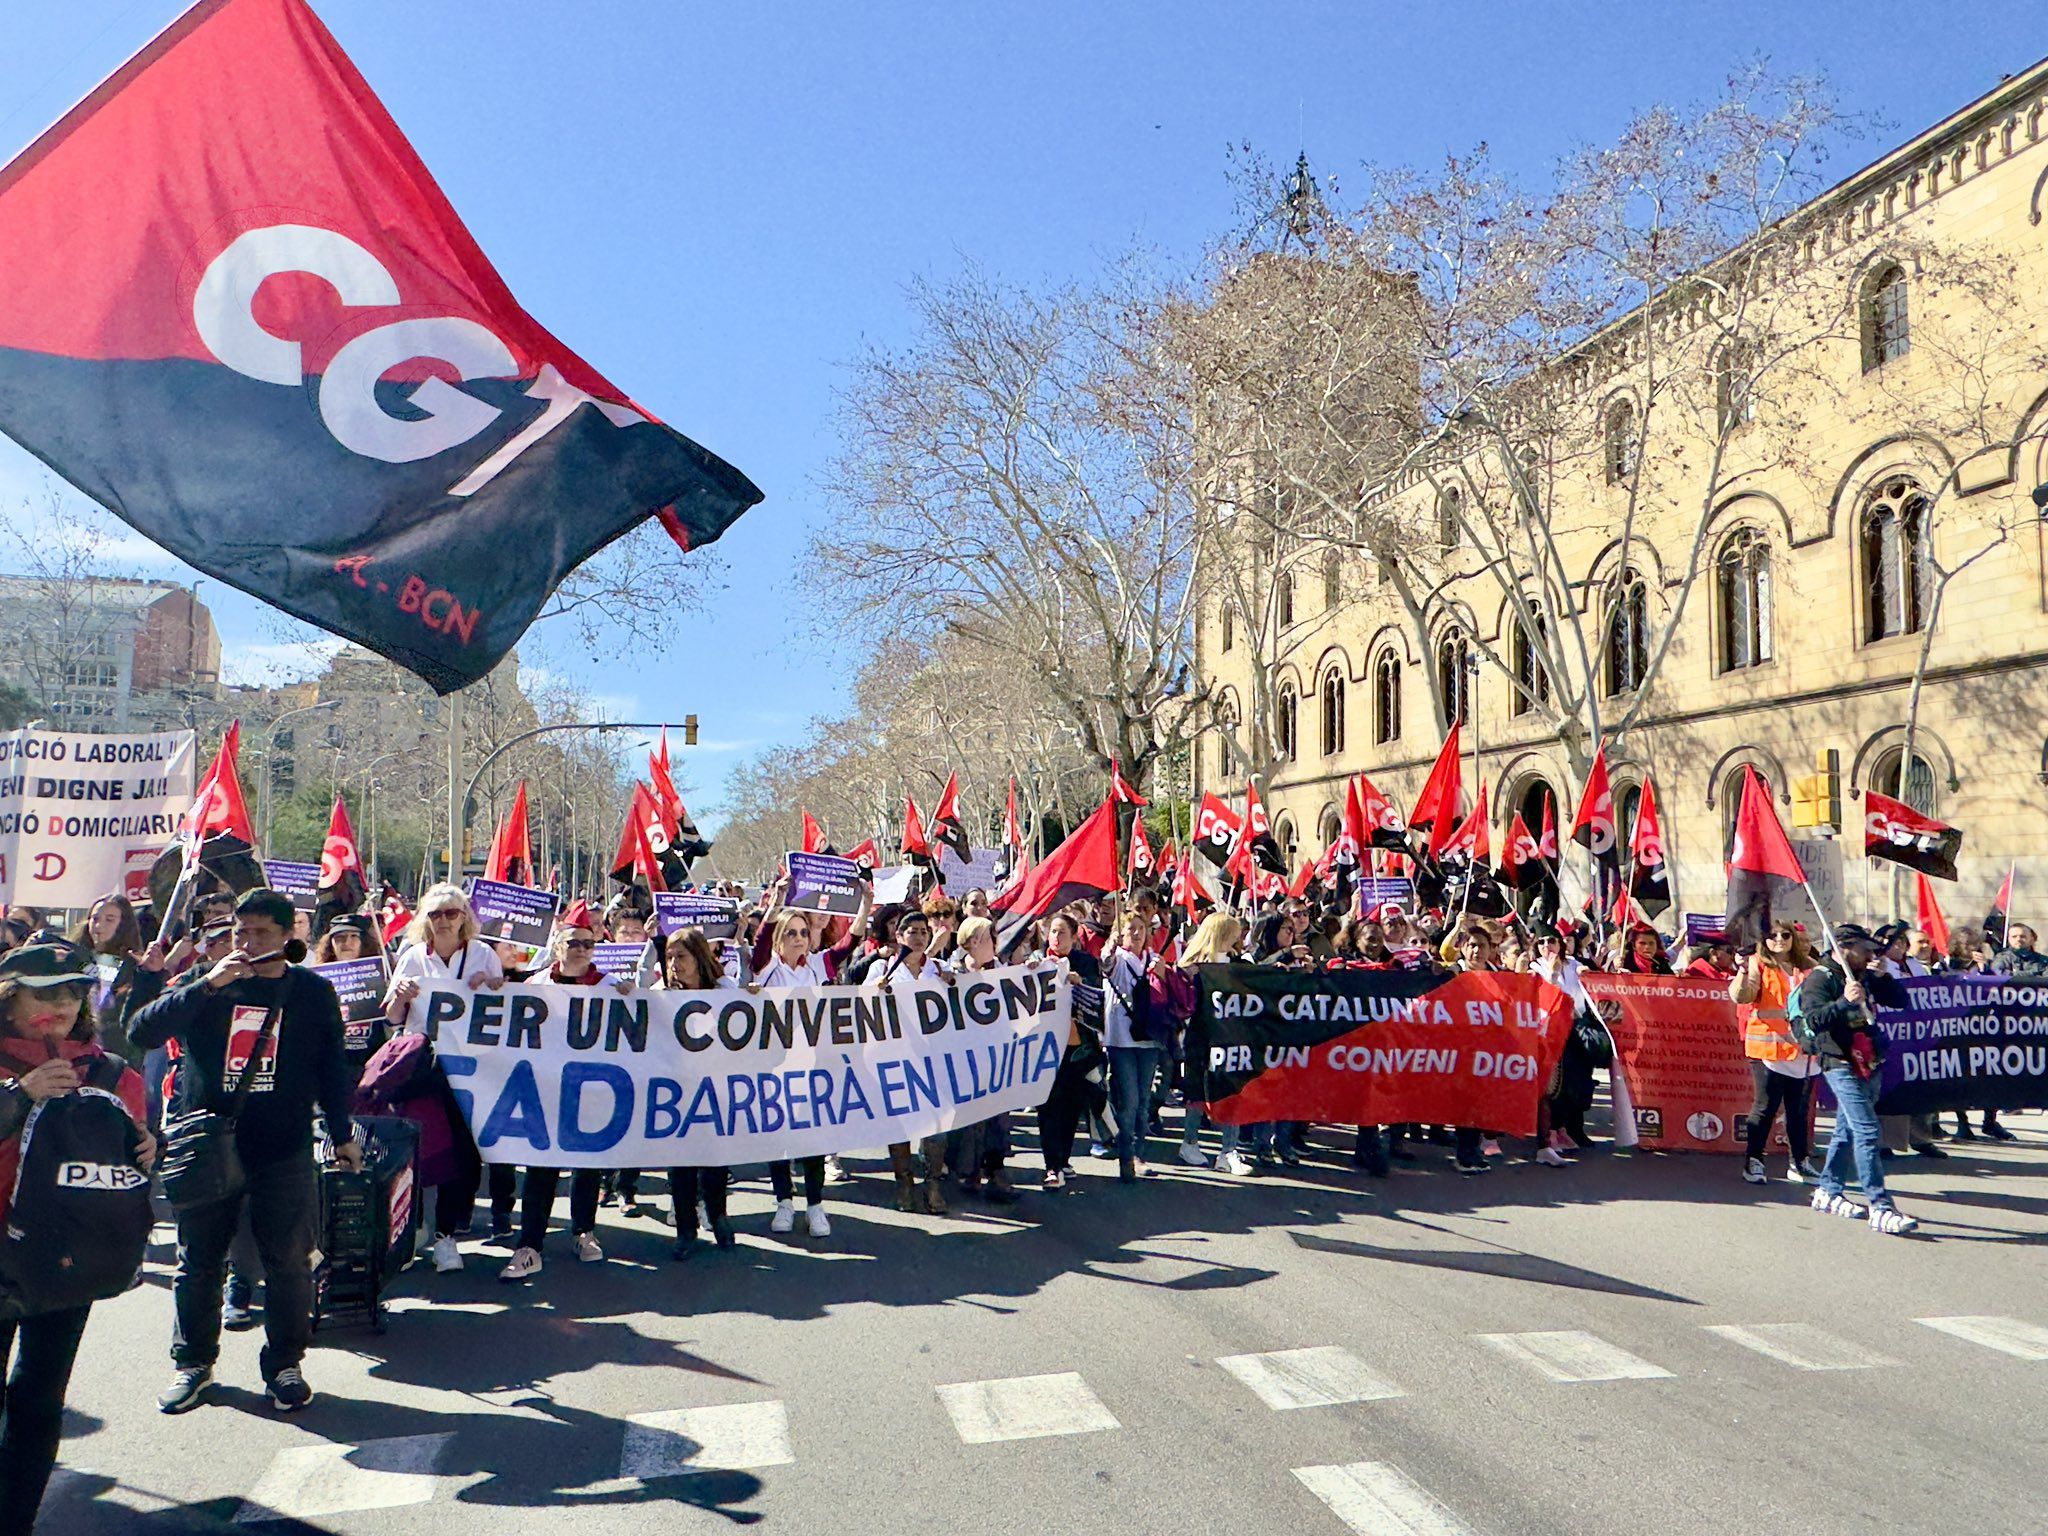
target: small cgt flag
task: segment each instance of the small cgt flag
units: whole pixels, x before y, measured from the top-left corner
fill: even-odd
[[[653,515],[685,549],[713,541],[762,494],[743,474],[661,422],[541,326],[519,305],[375,94],[304,0],[200,0],[0,173],[0,429],[100,504],[195,567],[394,660],[445,693],[480,678],[513,647],[569,571]]]

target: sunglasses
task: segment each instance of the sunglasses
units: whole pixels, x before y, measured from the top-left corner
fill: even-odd
[[[564,941],[564,950],[581,950],[586,951],[594,949],[596,941],[588,939]]]
[[[428,914],[429,920],[452,919],[459,919],[462,915],[461,909],[444,908],[434,910]]]

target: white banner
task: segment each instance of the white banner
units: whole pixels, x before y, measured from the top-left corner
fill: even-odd
[[[496,992],[429,983],[416,1000],[485,1162],[545,1167],[616,1169],[738,1165],[869,1148],[937,1133],[1044,1102],[1065,1049],[1071,1000],[1057,965],[997,968],[946,981],[899,980],[889,988],[805,988],[680,992],[512,984]]]
[[[172,841],[194,791],[194,733],[189,731],[127,735],[94,735],[24,729],[0,735],[0,901],[50,908],[81,908],[109,892],[124,891],[134,900],[146,894],[149,868]]]

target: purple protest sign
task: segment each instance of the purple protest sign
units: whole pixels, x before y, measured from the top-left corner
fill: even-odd
[[[592,962],[599,974],[607,978],[625,976],[637,979],[640,962],[644,951],[644,944],[630,942],[616,943],[607,942],[594,945]]]
[[[852,916],[860,911],[866,882],[865,873],[855,861],[832,855],[791,852],[786,857],[790,883],[783,904],[787,908]]]
[[[479,925],[480,936],[486,943],[507,942],[537,953],[547,945],[561,900],[556,892],[478,878],[469,881],[471,903]]]
[[[708,940],[729,939],[737,932],[739,903],[730,899],[685,892],[655,892],[654,897],[654,914],[658,930],[665,938],[686,927],[700,927]]]
[[[1879,1009],[1878,1022],[1889,1040],[1881,1070],[1877,1108],[1881,1114],[1918,1114],[1961,1109],[2011,1109],[2048,1107],[2048,981],[1973,974],[1903,979],[1909,1003],[1905,1009]]]
[[[314,911],[318,904],[318,882],[321,871],[320,863],[267,859],[261,861],[266,883],[270,888],[289,897],[297,910]]]
[[[1683,942],[1687,946],[1727,942],[1725,914],[1687,913],[1684,920]]]

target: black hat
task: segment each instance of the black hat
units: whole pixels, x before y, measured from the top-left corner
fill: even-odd
[[[349,931],[359,934],[367,945],[374,942],[375,934],[373,921],[367,914],[345,914],[335,918],[329,925],[328,932]]]
[[[1835,947],[1839,949],[1851,944],[1859,944],[1878,949],[1885,947],[1883,943],[1861,924],[1850,922],[1845,922],[1835,926],[1831,933]]]
[[[67,942],[32,943],[17,948],[0,958],[0,980],[10,980],[31,988],[90,983],[94,978],[91,964],[84,952]]]
[[[1874,933],[1874,938],[1877,943],[1886,946],[1910,934],[1910,925],[1896,920],[1879,926]]]

